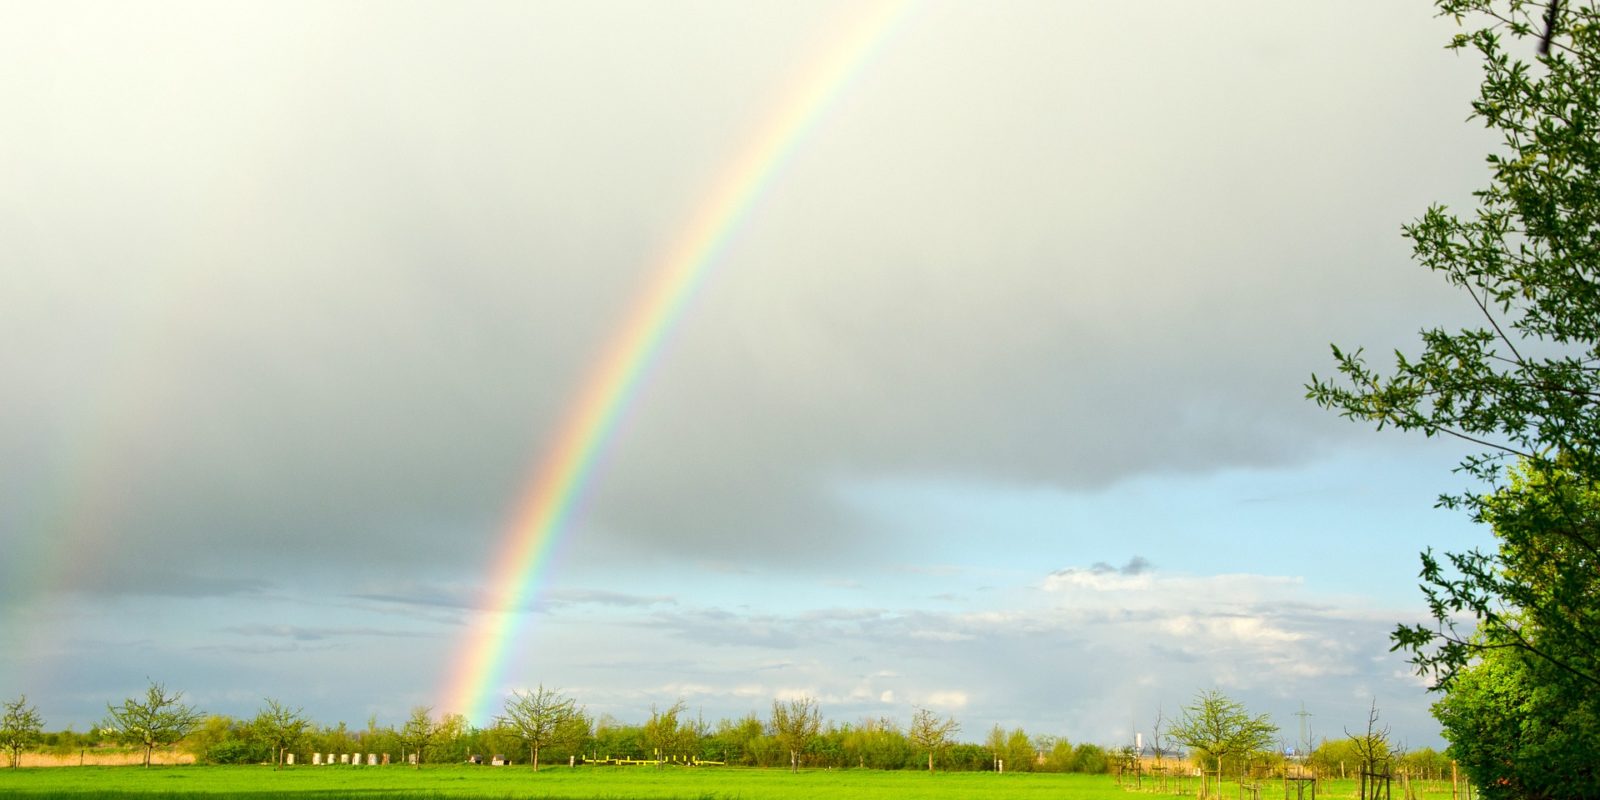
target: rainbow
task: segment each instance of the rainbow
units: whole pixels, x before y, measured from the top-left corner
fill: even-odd
[[[464,713],[473,721],[487,720],[486,705],[493,695],[504,690],[502,672],[508,648],[518,637],[525,608],[580,496],[593,478],[597,456],[604,451],[643,374],[750,209],[834,99],[871,58],[910,8],[910,0],[884,0],[856,5],[853,19],[801,74],[799,80],[723,170],[685,228],[657,264],[652,278],[588,375],[558,431],[558,438],[526,486],[490,573],[480,614],[448,675],[439,705],[443,711]]]

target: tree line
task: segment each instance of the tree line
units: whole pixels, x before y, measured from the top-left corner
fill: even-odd
[[[567,694],[543,687],[513,693],[489,727],[474,726],[461,714],[436,715],[429,707],[416,707],[400,725],[381,725],[374,715],[359,729],[346,724],[318,725],[298,709],[269,698],[253,718],[207,715],[182,702],[182,694],[153,682],[144,694],[107,706],[107,717],[87,732],[44,732],[42,718],[24,696],[2,707],[0,741],[15,768],[23,751],[40,751],[65,756],[108,745],[138,748],[147,767],[155,750],[180,745],[203,763],[285,765],[291,753],[303,765],[312,753],[389,753],[403,763],[461,763],[474,756],[502,756],[506,762],[533,766],[624,759],[662,764],[706,762],[751,767],[981,770],[994,768],[998,752],[990,746],[955,741],[956,721],[919,707],[905,726],[886,716],[852,722],[824,721],[817,700],[808,697],[773,701],[769,715],[750,714],[713,723],[690,713],[684,701],[653,708],[645,721],[628,724],[608,714],[592,715]],[[1017,728],[1006,735],[1007,770],[1105,773],[1109,764],[1107,749],[1091,743],[1072,744],[1062,737],[1032,736]]]
[[[539,768],[539,764],[642,762],[657,765],[705,763],[759,768],[925,770],[1104,773],[1154,764],[1205,770],[1215,776],[1285,768],[1287,761],[1274,724],[1218,691],[1201,692],[1173,721],[1157,715],[1149,743],[1141,752],[1132,745],[1108,746],[993,726],[978,743],[957,741],[960,725],[952,718],[918,707],[906,725],[884,715],[847,722],[825,720],[818,700],[807,696],[773,701],[769,713],[708,722],[680,700],[666,707],[652,706],[645,720],[628,724],[608,714],[593,715],[563,691],[542,687],[512,693],[490,726],[474,726],[461,714],[436,715],[429,707],[415,707],[399,725],[380,725],[375,715],[362,727],[316,724],[302,710],[268,698],[253,718],[203,714],[160,683],[152,683],[144,693],[107,706],[107,716],[87,732],[44,732],[42,716],[23,697],[0,705],[0,743],[15,768],[24,750],[66,756],[109,745],[137,748],[148,767],[155,749],[180,746],[204,763],[284,765],[292,760],[309,764],[311,754],[392,754],[398,763],[462,763],[476,756]],[[1365,733],[1323,743],[1300,761],[1329,776],[1379,763],[1432,775],[1448,768],[1448,759],[1430,749],[1408,752],[1390,745],[1388,728],[1376,728],[1377,710],[1374,704]]]

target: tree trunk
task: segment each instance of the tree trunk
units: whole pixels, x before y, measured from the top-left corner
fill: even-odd
[[[533,765],[533,769],[536,773],[539,768],[539,746],[534,744],[531,748]]]
[[[930,750],[928,757],[928,765],[930,774],[934,773],[934,753]]]
[[[147,743],[146,746],[143,765],[147,770],[150,766],[152,757],[153,745]]]

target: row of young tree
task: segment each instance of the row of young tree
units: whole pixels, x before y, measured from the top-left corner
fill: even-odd
[[[137,747],[147,768],[156,750],[181,744],[201,761],[219,764],[286,764],[291,753],[303,764],[311,753],[392,753],[409,763],[459,763],[476,756],[503,755],[507,761],[531,764],[625,760],[664,763],[706,762],[757,767],[981,770],[994,768],[1000,758],[1017,770],[1105,772],[1109,764],[1107,750],[1091,743],[1073,745],[1061,737],[1031,737],[1019,728],[1006,734],[997,727],[991,739],[1004,747],[956,742],[957,722],[919,707],[905,728],[886,716],[853,723],[824,722],[818,702],[810,697],[774,702],[767,718],[752,714],[711,724],[698,716],[691,718],[683,700],[665,708],[653,707],[646,722],[628,725],[607,714],[594,718],[571,697],[543,687],[513,694],[491,726],[475,727],[461,714],[434,715],[429,707],[416,707],[400,726],[383,726],[371,717],[364,728],[316,725],[301,711],[269,698],[254,717],[247,719],[205,714],[182,702],[182,695],[153,682],[143,696],[107,705],[107,717],[88,732],[45,732],[43,719],[24,697],[4,704],[0,720],[0,743],[16,768],[24,751],[43,750],[60,756],[108,745]]]
[[[392,753],[403,763],[461,763],[477,755],[530,765],[627,761],[666,764],[708,763],[750,767],[908,769],[980,771],[1103,773],[1148,761],[1152,751],[1157,765],[1198,768],[1225,775],[1287,766],[1273,723],[1219,692],[1200,692],[1175,721],[1157,716],[1148,748],[1107,747],[994,726],[981,743],[957,742],[958,722],[919,707],[905,727],[889,717],[867,718],[854,723],[825,721],[818,701],[808,697],[774,701],[765,719],[755,713],[710,724],[680,701],[665,708],[652,706],[648,719],[632,725],[607,715],[591,716],[572,696],[544,687],[512,694],[490,727],[476,727],[460,714],[435,716],[429,708],[417,706],[400,726],[382,726],[374,716],[361,728],[316,725],[301,711],[269,698],[254,717],[243,719],[201,713],[161,685],[152,683],[143,696],[107,705],[107,717],[88,733],[43,731],[43,719],[24,697],[0,706],[0,741],[15,768],[24,749],[66,755],[110,743],[139,748],[148,767],[155,749],[182,744],[201,761],[219,764],[286,764],[291,753],[303,764],[310,754]],[[1407,753],[1390,745],[1388,728],[1379,728],[1374,705],[1364,733],[1320,745],[1305,761],[1327,776],[1382,764],[1427,774],[1440,773],[1449,763],[1431,749]]]

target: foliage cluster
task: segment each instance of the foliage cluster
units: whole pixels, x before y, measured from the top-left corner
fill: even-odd
[[[1482,322],[1464,330],[1424,329],[1420,355],[1397,354],[1392,370],[1370,367],[1361,351],[1333,349],[1339,379],[1311,379],[1310,398],[1353,419],[1470,442],[1478,450],[1459,466],[1478,486],[1439,501],[1493,527],[1496,549],[1423,554],[1421,578],[1432,621],[1398,627],[1392,639],[1445,695],[1435,708],[1452,750],[1487,800],[1600,796],[1594,753],[1600,744],[1600,469],[1600,10],[1591,0],[1434,0],[1441,14],[1464,26],[1449,47],[1478,54],[1483,74],[1471,114],[1500,136],[1502,149],[1488,156],[1490,185],[1474,193],[1478,207],[1463,215],[1437,205],[1405,230],[1418,261],[1466,293]]]
[[[1308,756],[1306,763],[1320,775],[1337,777],[1343,774],[1353,776],[1360,767],[1363,759],[1360,736],[1348,736],[1343,738],[1326,740],[1320,743]],[[1435,778],[1450,776],[1452,760],[1449,755],[1427,747],[1410,750],[1389,752],[1388,762],[1395,772],[1409,772],[1414,775]]]

